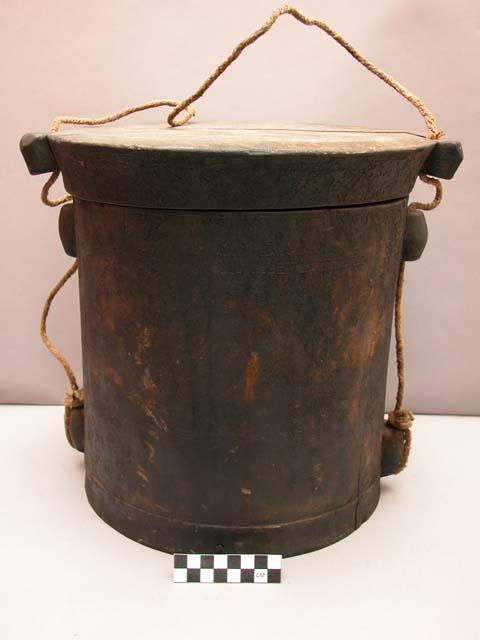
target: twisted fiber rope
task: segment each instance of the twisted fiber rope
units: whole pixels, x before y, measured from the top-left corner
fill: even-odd
[[[411,449],[412,441],[411,429],[414,419],[413,411],[404,408],[405,373],[403,329],[402,324],[402,308],[405,273],[405,262],[401,261],[397,282],[394,313],[395,323],[396,359],[397,369],[397,390],[395,408],[388,414],[387,425],[391,427],[402,431],[404,435],[404,445],[400,462],[394,473],[399,473],[406,467]],[[433,199],[430,203],[413,202],[409,204],[408,211],[421,210],[431,210],[439,206],[442,200],[443,191],[441,182],[437,179],[420,173],[420,179],[425,183],[435,186],[436,191]]]
[[[50,132],[57,132],[62,124],[100,125],[116,121],[133,113],[161,106],[174,106],[166,119],[171,127],[181,126],[190,120],[196,113],[190,105],[203,96],[208,89],[240,55],[244,50],[269,31],[281,15],[288,14],[306,26],[316,26],[330,36],[362,65],[390,86],[412,104],[423,117],[430,139],[439,139],[444,132],[437,128],[435,117],[423,101],[363,56],[342,36],[322,21],[308,18],[296,9],[287,5],[275,10],[264,24],[237,45],[230,54],[197,89],[193,94],[181,101],[161,100],[139,104],[119,111],[101,118],[92,118],[69,116],[56,117],[52,124]],[[402,260],[398,276],[395,303],[395,329],[398,384],[395,408],[388,415],[387,425],[403,431],[405,440],[402,460],[396,472],[400,471],[406,466],[411,446],[411,428],[414,418],[413,413],[403,407],[405,382],[404,345],[402,323],[402,303],[405,268],[405,264]],[[46,321],[53,298],[78,268],[76,261],[50,293],[43,309],[41,323],[41,337],[52,355],[62,364],[70,384],[70,390],[65,394],[66,420],[70,409],[75,406],[83,406],[83,391],[79,389],[74,375],[70,366],[65,358],[49,339],[46,332]],[[440,204],[442,197],[442,185],[436,178],[421,174],[419,179],[436,187],[435,198],[429,203],[414,202],[409,205],[408,210],[432,210]],[[50,189],[59,177],[60,171],[54,171],[43,187],[41,193],[41,201],[48,206],[54,207],[72,200],[72,196],[68,194],[52,200],[49,195]],[[184,115],[177,120],[177,116],[184,110]]]
[[[53,299],[69,279],[78,269],[78,261],[76,260],[49,294],[42,310],[40,330],[41,337],[48,350],[61,363],[69,382],[70,388],[65,394],[64,400],[65,412],[65,422],[67,437],[72,445],[68,426],[72,408],[83,407],[84,399],[83,389],[79,389],[77,381],[68,361],[48,337],[46,328],[47,320]],[[62,124],[93,125],[100,125],[115,121],[137,112],[162,106],[177,106],[178,101],[165,99],[145,103],[126,108],[109,115],[98,118],[93,118],[70,116],[61,116],[54,119],[50,129],[52,133],[57,132]],[[55,199],[50,198],[49,191],[60,175],[60,171],[58,170],[51,174],[41,190],[41,200],[46,206],[55,207],[73,200],[72,196],[68,194]],[[184,124],[195,115],[195,109],[188,107],[180,124]]]
[[[324,22],[316,19],[308,18],[293,7],[286,5],[274,11],[264,24],[237,45],[231,53],[218,66],[193,94],[181,101],[168,100],[166,99],[144,103],[123,109],[105,117],[95,118],[68,116],[61,116],[54,119],[51,128],[52,133],[57,132],[62,124],[95,125],[100,125],[116,121],[134,113],[162,106],[174,106],[167,118],[168,123],[173,127],[185,125],[195,114],[195,110],[190,105],[201,97],[207,90],[241,54],[243,50],[252,44],[271,29],[280,16],[288,14],[306,26],[316,26],[329,35],[362,65],[382,80],[415,106],[424,119],[428,134],[427,138],[438,139],[443,135],[443,131],[437,128],[435,117],[423,101],[362,55],[342,36]],[[71,201],[72,197],[68,194],[55,200],[49,199],[49,190],[56,181],[60,172],[56,171],[49,178],[43,188],[41,194],[41,201],[48,206],[56,206]],[[176,121],[176,117],[184,110],[185,115]]]
[[[76,259],[60,280],[53,288],[48,295],[43,308],[40,321],[40,333],[42,340],[51,354],[58,360],[64,369],[66,375],[71,389],[65,395],[65,407],[83,406],[83,391],[79,389],[77,381],[72,369],[67,360],[60,351],[53,343],[47,335],[47,320],[53,299],[65,284],[78,269],[78,262]]]
[[[92,125],[96,126],[114,122],[134,113],[162,106],[176,106],[180,102],[173,100],[163,99],[160,100],[148,102],[126,108],[109,115],[98,118],[94,118],[70,116],[61,116],[54,119],[50,129],[51,133],[58,132],[62,124]],[[70,194],[54,199],[49,198],[49,191],[60,175],[60,171],[55,171],[51,175],[41,190],[41,200],[46,206],[55,207],[73,200]],[[182,125],[189,121],[196,113],[193,108],[185,107],[185,114],[178,124]]]
[[[428,138],[439,139],[444,134],[436,125],[436,120],[433,114],[422,100],[408,90],[362,55],[342,36],[324,22],[316,19],[308,18],[293,7],[287,5],[276,9],[263,25],[239,43],[227,57],[199,87],[194,93],[182,101],[172,109],[167,118],[168,122],[171,126],[181,126],[184,122],[185,116],[176,122],[175,117],[201,97],[206,91],[240,55],[242,51],[252,44],[270,30],[280,16],[288,14],[306,26],[316,26],[326,33],[331,37],[361,64],[395,90],[416,107],[424,119],[428,132]]]

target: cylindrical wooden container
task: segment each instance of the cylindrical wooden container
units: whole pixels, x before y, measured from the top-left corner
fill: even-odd
[[[170,552],[266,552],[292,555],[323,547],[349,534],[371,515],[379,498],[386,375],[396,281],[402,258],[417,257],[427,240],[423,219],[405,240],[407,198],[421,169],[446,178],[448,171],[439,161],[448,144],[405,133],[356,129],[351,127],[230,125],[219,123],[170,128],[162,125],[73,129],[48,136],[49,145],[74,201],[61,212],[62,239],[69,254],[78,254],[85,393],[85,452],[87,497],[95,510],[108,524],[141,543]]]

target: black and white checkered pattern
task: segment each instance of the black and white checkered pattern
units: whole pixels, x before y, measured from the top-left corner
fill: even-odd
[[[281,555],[253,554],[174,554],[173,582],[222,583],[281,583]]]

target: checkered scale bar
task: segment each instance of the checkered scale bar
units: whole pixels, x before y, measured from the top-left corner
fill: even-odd
[[[174,562],[173,581],[181,583],[193,582],[200,583],[281,583],[281,555],[253,554],[174,554]]]

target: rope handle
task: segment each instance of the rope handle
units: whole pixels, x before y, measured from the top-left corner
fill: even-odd
[[[304,25],[317,27],[331,37],[362,65],[401,95],[417,109],[424,119],[428,138],[436,140],[445,134],[437,126],[435,117],[423,101],[362,55],[342,36],[323,21],[308,18],[295,8],[287,5],[275,10],[265,23],[238,44],[232,51],[201,84],[194,93],[180,101],[164,99],[132,106],[100,118],[61,116],[54,119],[51,128],[52,133],[57,132],[63,124],[92,125],[101,125],[119,120],[133,113],[163,106],[173,107],[167,117],[168,124],[173,127],[183,126],[196,114],[192,106],[243,52],[247,48],[268,32],[282,15],[288,14]],[[402,299],[405,269],[405,262],[401,261],[399,271],[395,299],[395,332],[398,386],[394,410],[388,414],[387,425],[404,431],[404,447],[402,460],[396,472],[401,471],[406,465],[411,445],[411,428],[414,418],[413,413],[403,407],[405,381],[404,346],[402,323]],[[59,282],[50,293],[43,308],[41,320],[41,337],[48,349],[64,368],[70,387],[65,396],[65,407],[83,406],[83,391],[79,388],[72,370],[66,359],[49,339],[46,330],[46,323],[51,304],[57,293],[78,268],[78,264],[76,260]],[[431,210],[437,207],[442,199],[442,186],[439,179],[420,173],[421,180],[435,187],[436,191],[434,199],[429,203],[411,202],[407,211],[422,210]],[[41,193],[41,201],[48,206],[54,207],[72,200],[72,196],[68,194],[56,199],[50,199],[49,191],[60,175],[60,170],[53,172],[43,187]],[[184,116],[178,117],[184,111]]]
[[[361,54],[341,35],[321,20],[308,18],[295,8],[288,4],[275,10],[263,25],[239,43],[198,88],[195,92],[180,102],[170,111],[167,120],[171,126],[181,126],[188,117],[188,112],[177,122],[176,118],[182,111],[186,110],[205,93],[208,89],[240,55],[247,48],[268,32],[282,15],[288,14],[304,25],[317,27],[331,37],[355,59],[367,69],[395,90],[414,106],[423,117],[428,133],[428,138],[439,139],[444,132],[437,128],[435,117],[423,101],[374,64]]]
[[[431,139],[438,139],[444,135],[443,131],[438,128],[435,117],[424,101],[414,94],[388,74],[378,67],[357,51],[349,41],[321,20],[309,18],[292,6],[286,5],[275,10],[266,22],[239,43],[232,51],[200,85],[195,92],[181,101],[169,100],[158,100],[129,107],[104,117],[96,118],[69,116],[61,116],[54,119],[51,128],[51,132],[57,132],[62,124],[99,125],[115,121],[134,113],[162,106],[170,106],[174,107],[168,114],[167,121],[170,126],[175,127],[184,125],[196,114],[191,107],[242,53],[247,48],[268,32],[282,15],[290,15],[305,26],[315,26],[332,38],[363,66],[396,91],[415,107],[423,118],[428,132],[427,137]],[[181,111],[185,111],[184,115],[177,119]]]
[[[96,126],[117,121],[134,113],[164,106],[173,106],[167,117],[168,124],[173,127],[181,126],[187,123],[197,112],[190,106],[206,93],[208,89],[242,53],[246,49],[269,31],[280,17],[287,14],[306,26],[316,26],[332,38],[354,58],[368,70],[390,86],[414,106],[423,117],[427,130],[427,137],[431,139],[439,139],[445,133],[437,127],[435,117],[427,106],[422,100],[361,54],[341,35],[324,22],[317,19],[308,18],[295,8],[288,4],[275,10],[264,24],[240,42],[232,51],[201,84],[196,91],[186,98],[180,101],[164,99],[143,103],[125,108],[109,115],[97,118],[70,116],[59,116],[54,119],[50,129],[51,133],[58,132],[62,124],[71,124]],[[46,206],[54,207],[72,201],[70,194],[54,199],[50,198],[49,191],[60,175],[60,171],[54,171],[43,187],[41,193],[41,200]],[[185,112],[183,116],[177,119],[181,111]]]

